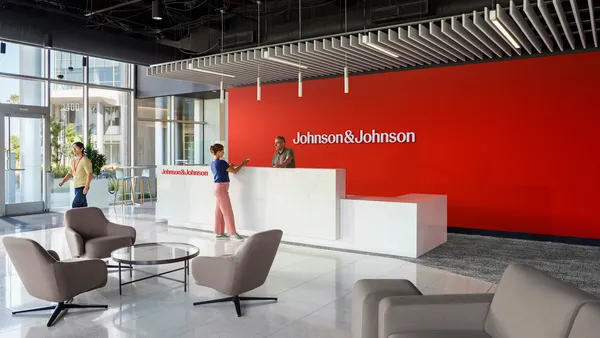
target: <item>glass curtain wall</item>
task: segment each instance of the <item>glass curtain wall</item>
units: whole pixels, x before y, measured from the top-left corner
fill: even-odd
[[[135,165],[165,165],[169,164],[182,165],[197,165],[204,164],[204,154],[205,150],[203,133],[205,124],[203,106],[203,100],[192,98],[168,96],[164,97],[149,98],[136,100],[136,145],[137,153],[135,157]]]
[[[57,182],[66,175],[68,163],[72,156],[72,143],[78,141],[91,146],[106,157],[107,163],[116,166],[126,166],[129,162],[130,157],[127,145],[130,133],[130,118],[132,114],[133,82],[133,65],[125,63],[72,53],[13,43],[6,42],[5,52],[0,54],[0,103],[7,104],[48,107],[50,130],[50,165],[54,181],[49,183],[51,192],[50,207],[70,206],[68,185],[58,188]],[[110,201],[111,196],[107,190],[107,197]]]

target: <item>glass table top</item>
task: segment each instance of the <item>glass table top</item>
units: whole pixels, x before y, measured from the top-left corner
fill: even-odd
[[[127,264],[140,265],[154,265],[175,263],[189,260],[199,255],[199,248],[191,244],[167,242],[157,243],[143,243],[128,247],[118,249],[112,252],[111,257],[115,262]]]

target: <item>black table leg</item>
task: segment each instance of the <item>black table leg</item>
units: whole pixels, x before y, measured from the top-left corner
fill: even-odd
[[[119,263],[119,269],[118,267],[119,271],[119,294],[122,295],[122,287],[121,270],[121,263]]]
[[[187,292],[187,278],[188,280],[187,274],[187,270],[188,260],[184,261],[184,292]]]

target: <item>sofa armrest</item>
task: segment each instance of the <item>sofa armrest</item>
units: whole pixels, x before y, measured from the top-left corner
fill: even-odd
[[[462,294],[460,295],[436,295],[391,297],[385,298],[379,303],[379,338],[388,338],[391,334],[411,331],[432,330],[484,330],[484,323],[494,294]]]
[[[60,261],[60,256],[53,250],[47,250],[48,254],[50,254],[56,261]]]
[[[84,242],[82,238],[79,234],[69,227],[65,227],[65,235],[70,252],[73,257],[79,257],[84,255],[85,251],[84,246]]]
[[[132,238],[132,245],[135,244],[136,240],[136,231],[134,227],[117,224],[110,222],[107,224],[107,228],[108,236],[119,236],[128,237]]]

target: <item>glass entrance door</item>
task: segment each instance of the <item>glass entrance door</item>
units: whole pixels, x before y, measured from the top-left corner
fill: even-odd
[[[0,113],[0,133],[4,151],[2,168],[4,173],[0,179],[0,186],[4,187],[0,201],[0,215],[5,216],[37,213],[46,211],[46,188],[47,180],[45,160],[45,115],[33,113]]]

